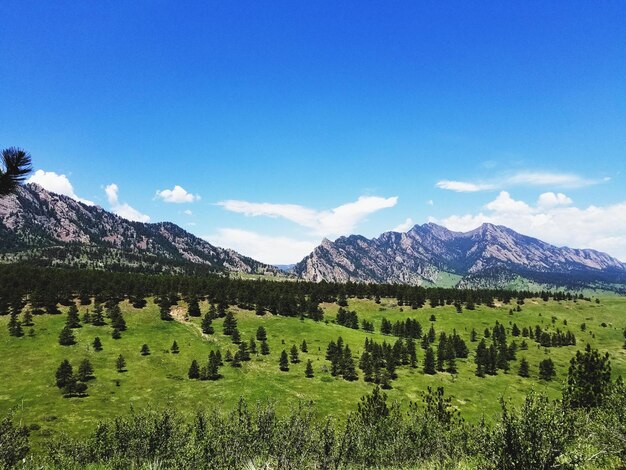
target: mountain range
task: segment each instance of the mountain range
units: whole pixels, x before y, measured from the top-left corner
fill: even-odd
[[[334,241],[326,239],[300,262],[293,266],[271,266],[231,250],[217,247],[170,222],[154,223],[133,222],[106,211],[98,206],[87,205],[68,197],[50,192],[35,184],[20,186],[15,195],[0,198],[0,262],[25,262],[38,265],[149,272],[229,272],[290,277],[310,281],[398,283],[417,285],[453,287],[569,288],[573,289],[596,288],[626,293],[626,264],[604,253],[595,250],[558,247],[518,233],[506,227],[486,224],[466,233],[456,232],[432,223],[417,225],[405,233],[390,231],[371,239],[358,235],[341,237]]]
[[[456,232],[432,223],[415,226],[406,233],[388,232],[372,239],[357,235],[339,238],[333,242],[326,239],[292,269],[299,278],[311,281],[362,282],[378,282],[467,287],[537,287],[604,288],[610,290],[622,290],[626,281],[626,264],[604,253],[593,250],[556,247],[535,238],[522,235],[506,227],[486,224],[466,233]]]
[[[228,271],[255,274],[279,274],[278,268],[257,261],[229,249],[219,248],[171,223],[143,223],[130,221],[109,212],[98,206],[87,205],[66,196],[52,193],[35,184],[29,184],[20,187],[15,195],[0,199],[0,262],[26,262],[44,265],[157,272]]]

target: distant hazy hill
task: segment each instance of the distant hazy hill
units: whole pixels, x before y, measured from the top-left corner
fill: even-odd
[[[340,238],[333,242],[326,240],[292,269],[297,276],[307,280],[383,282],[467,287],[514,286],[522,287],[534,285],[581,288],[588,287],[624,291],[626,282],[626,264],[606,254],[593,250],[558,247],[518,233],[503,226],[484,224],[474,230],[464,233],[450,231],[444,227],[430,223],[423,225],[417,225],[405,233],[387,232],[376,238],[370,239],[356,235]]]
[[[105,210],[98,206],[89,206],[78,202],[71,198],[49,192],[37,185],[29,184],[18,189],[18,194],[0,199],[0,260],[5,262],[26,261],[42,265],[62,265],[93,268],[152,271],[208,270],[276,274],[278,269],[242,255],[232,250],[216,247],[169,222],[149,224],[129,221]]]

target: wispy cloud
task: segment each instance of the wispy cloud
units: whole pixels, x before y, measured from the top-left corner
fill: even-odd
[[[52,171],[46,171],[39,169],[27,181],[27,183],[36,183],[45,189],[54,193],[64,195],[72,198],[77,201],[81,202],[88,205],[94,205],[94,202],[77,196],[69,179],[65,174],[58,174]]]
[[[201,199],[199,195],[195,195],[187,191],[179,185],[175,185],[173,189],[157,190],[156,193],[156,197],[157,197],[168,203],[191,203],[197,201]]]
[[[313,234],[320,236],[336,236],[349,234],[353,232],[358,223],[365,219],[368,215],[383,209],[392,207],[396,205],[398,198],[394,197],[387,198],[372,196],[358,197],[357,201],[344,204],[330,210],[319,211],[299,205],[288,204],[259,203],[237,200],[230,200],[222,201],[216,204],[227,210],[252,217],[263,216],[275,218],[283,218],[311,230]]]
[[[607,252],[621,260],[626,262],[626,201],[617,204],[601,207],[592,205],[585,208],[574,207],[572,200],[566,194],[549,192],[541,194],[535,204],[515,199],[506,191],[501,191],[496,198],[484,206],[484,210],[474,214],[452,215],[443,219],[430,218],[429,220],[443,225],[454,231],[465,231],[473,229],[485,222],[507,226],[521,233],[532,236],[556,245],[564,245],[576,248],[591,248]]]
[[[299,240],[282,236],[270,236],[257,233],[252,231],[230,228],[221,228],[214,234],[202,237],[214,245],[229,248],[263,262],[270,264],[290,264],[299,261],[311,252],[319,242],[319,240]]]
[[[117,184],[113,183],[105,186],[105,192],[112,212],[122,217],[132,221],[142,222],[146,223],[150,221],[150,217],[140,212],[126,203],[120,203],[118,194],[119,188]]]
[[[598,184],[609,181],[611,178],[593,179],[587,178],[571,173],[565,173],[538,171],[522,171],[511,174],[504,174],[492,180],[475,182],[469,181],[441,180],[434,185],[438,188],[458,192],[473,192],[493,190],[521,186],[530,186],[534,187],[547,186],[554,188],[579,188]]]

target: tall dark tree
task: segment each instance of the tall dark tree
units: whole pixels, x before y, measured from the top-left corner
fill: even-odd
[[[144,356],[150,355],[150,350],[147,344],[143,344],[141,348],[140,353],[143,357]]]
[[[170,349],[171,353],[173,354],[177,354],[180,352],[179,347],[176,341],[173,341],[172,345]]]
[[[200,306],[199,308],[198,298],[195,296],[191,296],[188,300],[188,307],[187,314],[191,317],[200,317],[201,315]]]
[[[74,303],[72,303],[69,308],[68,310],[67,319],[67,325],[71,328],[80,328],[81,326],[78,309]]]
[[[436,373],[435,364],[435,355],[432,347],[428,347],[425,354],[423,370],[425,374],[432,375]]]
[[[526,378],[530,376],[529,370],[529,366],[528,361],[524,358],[522,358],[520,362],[518,373],[519,376]]]
[[[259,341],[263,341],[267,339],[267,334],[265,329],[263,326],[259,326],[257,329],[256,334],[256,339]]]
[[[552,380],[556,374],[554,362],[550,358],[540,361],[539,366],[539,378],[543,380],[548,381]]]
[[[307,362],[305,370],[305,377],[310,378],[314,377],[314,372],[312,362],[310,359]]]
[[[59,336],[59,344],[64,346],[68,346],[72,345],[76,343],[74,335],[71,329],[68,325],[65,325],[61,332]]]
[[[191,379],[199,379],[200,377],[200,371],[199,366],[195,358],[192,362],[188,371],[188,378]]]
[[[23,336],[23,332],[22,325],[19,319],[16,311],[12,311],[10,317],[8,324],[7,324],[10,336],[19,337]]]
[[[0,197],[8,196],[16,191],[18,186],[25,181],[26,177],[32,170],[32,161],[29,153],[17,147],[10,147],[2,151],[2,165],[0,168]]]
[[[290,351],[290,357],[291,363],[295,364],[299,362],[299,358],[298,349],[296,345],[293,345]]]
[[[574,408],[590,408],[600,406],[610,391],[611,381],[611,367],[608,353],[601,355],[598,351],[587,344],[585,352],[577,351],[576,355],[571,359],[568,374],[566,389],[564,392],[564,401]]]
[[[73,369],[69,361],[66,359],[61,362],[58,368],[55,375],[56,379],[56,384],[58,388],[63,388],[69,383],[74,380]]]
[[[94,370],[92,365],[88,359],[83,359],[79,365],[76,378],[80,381],[84,382],[89,380],[93,378]]]
[[[261,341],[260,351],[262,355],[268,355],[270,352],[269,346],[266,340],[262,340],[264,341]]]
[[[103,349],[101,341],[99,337],[95,337],[93,342],[92,344],[94,351],[98,352],[103,350],[101,349]]]
[[[279,367],[281,371],[288,371],[289,369],[289,359],[286,350],[282,350],[279,362]]]
[[[202,332],[205,334],[212,334],[214,333],[214,329],[212,325],[212,319],[211,315],[209,313],[205,314],[202,320],[201,325]]]
[[[223,334],[229,336],[233,334],[233,333],[237,328],[237,321],[234,316],[231,312],[227,312],[224,318],[223,325]]]

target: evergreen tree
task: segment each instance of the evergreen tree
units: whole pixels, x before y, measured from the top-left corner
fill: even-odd
[[[173,354],[177,354],[180,352],[179,347],[176,341],[173,341],[172,345],[170,349],[171,353]]]
[[[263,326],[259,326],[256,332],[256,339],[259,341],[265,341],[267,338],[267,336],[265,328]]]
[[[540,361],[539,366],[539,378],[543,380],[548,381],[552,380],[556,374],[554,362],[550,358]]]
[[[56,372],[56,384],[58,388],[64,388],[66,385],[74,380],[73,373],[73,369],[69,361],[66,359],[61,362],[61,363]]]
[[[305,372],[305,377],[310,378],[314,377],[314,372],[312,362],[310,359],[307,362]]]
[[[242,361],[250,361],[251,357],[250,356],[250,352],[246,343],[247,342],[241,342],[238,349],[239,359]]]
[[[72,345],[76,343],[74,335],[70,327],[66,324],[62,330],[59,336],[59,344],[65,346],[67,346]]]
[[[514,336],[519,336],[521,333],[519,327],[514,323],[512,327],[511,334]]]
[[[10,317],[8,324],[9,336],[20,337],[24,335],[21,323],[19,319],[16,311],[12,311]]]
[[[144,356],[150,355],[150,351],[148,346],[147,344],[143,344],[141,348],[140,353],[143,357]]]
[[[199,379],[200,377],[200,371],[199,366],[195,358],[192,362],[188,371],[188,378],[191,379]]]
[[[187,314],[191,317],[200,317],[201,313],[197,297],[195,296],[191,296],[188,300],[188,307]]]
[[[260,351],[262,355],[268,355],[270,352],[269,346],[266,340],[262,340],[261,342]]]
[[[227,362],[232,362],[233,358],[233,356],[230,350],[227,350],[225,354],[224,361]]]
[[[519,376],[526,378],[530,376],[529,371],[529,366],[528,361],[524,358],[522,358],[520,362],[518,373]]]
[[[117,359],[116,362],[116,368],[118,372],[123,372],[125,371],[126,363],[125,358],[120,354]]]
[[[97,303],[94,307],[94,309],[91,320],[92,320],[92,324],[95,326],[102,326],[106,324],[105,319],[104,321],[103,309],[101,305]]]
[[[254,338],[250,338],[249,343],[249,350],[251,354],[256,354],[257,352],[257,346],[255,341]]]
[[[204,315],[204,316],[201,323],[202,332],[205,334],[212,334],[214,333],[214,329],[212,325],[212,320],[211,315],[208,313]]]
[[[300,345],[300,349],[303,353],[307,353],[308,351],[308,347],[306,341],[307,340],[303,340],[301,346]]]
[[[470,333],[470,341],[472,342],[476,342],[477,340],[477,333],[475,329],[473,327]]]
[[[72,303],[68,309],[67,324],[69,328],[79,328],[81,327],[78,309],[74,303]]]
[[[239,331],[236,327],[232,332],[231,337],[231,339],[234,344],[239,344],[241,341],[241,336]]]
[[[289,361],[287,353],[285,350],[282,350],[279,362],[279,367],[281,371],[288,371],[289,369]]]
[[[392,330],[392,326],[391,322],[387,319],[383,317],[382,321],[381,322],[381,333],[387,335],[391,334]]]
[[[352,356],[351,351],[347,344],[343,352],[343,358],[341,366],[343,378],[349,381],[353,381],[358,379],[358,375],[355,368],[354,360]]]
[[[295,364],[299,362],[299,358],[298,349],[296,346],[297,345],[293,345],[290,351],[290,357],[291,363]]]
[[[92,344],[94,351],[98,352],[103,350],[102,346],[101,341],[99,337],[95,337],[93,342]]]
[[[237,328],[237,321],[234,317],[234,316],[231,312],[227,312],[224,318],[223,325],[223,334],[229,336],[233,334],[233,333]]]
[[[432,375],[436,373],[435,366],[435,356],[432,347],[428,347],[425,354],[423,371],[426,374]]]
[[[585,352],[577,351],[576,355],[571,359],[568,374],[567,385],[564,394],[564,401],[570,406],[574,408],[593,408],[601,405],[606,397],[609,393],[611,385],[611,369],[608,352],[602,355],[596,349],[592,349],[588,343]]]
[[[236,351],[231,362],[231,367],[232,367],[236,368],[241,367],[241,363],[242,359],[239,351]]]
[[[259,303],[257,303],[255,307],[255,311],[256,315],[262,316],[266,313],[264,307]]]
[[[83,359],[79,365],[77,373],[77,380],[84,382],[93,378],[94,369],[92,365],[88,359]]]

